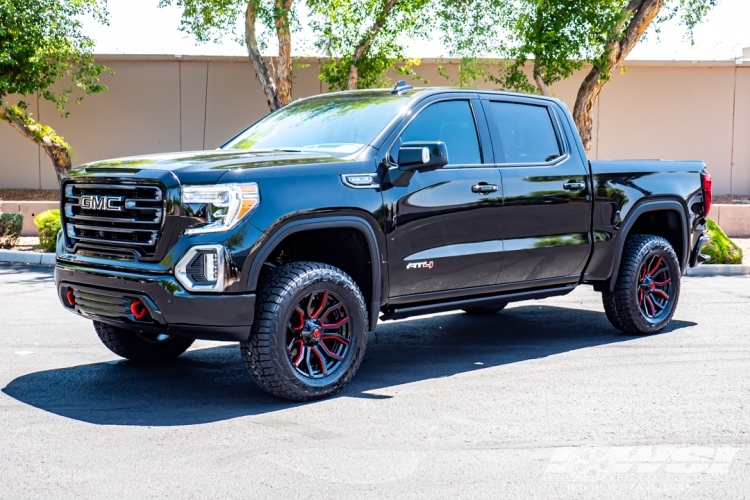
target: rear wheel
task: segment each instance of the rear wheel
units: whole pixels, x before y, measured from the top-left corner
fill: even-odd
[[[94,327],[102,343],[110,350],[119,356],[133,361],[154,362],[174,359],[186,351],[194,343],[193,339],[177,337],[164,334],[152,333],[142,333],[113,326],[102,322],[94,321]]]
[[[250,339],[241,344],[242,355],[249,373],[260,387],[272,394],[287,399],[302,401],[331,396],[343,388],[357,371],[364,355],[367,339],[367,311],[363,296],[352,278],[339,269],[329,265],[309,262],[295,262],[277,268],[264,280],[256,306],[256,316]]]
[[[618,277],[613,292],[604,291],[602,295],[604,308],[610,322],[618,329],[626,333],[639,335],[656,333],[667,327],[673,316],[678,302],[680,289],[680,268],[679,261],[674,250],[668,241],[661,237],[650,235],[632,235],[626,242]]]
[[[499,304],[488,306],[464,309],[464,312],[470,315],[494,315],[498,313],[504,309],[507,305],[507,303]]]

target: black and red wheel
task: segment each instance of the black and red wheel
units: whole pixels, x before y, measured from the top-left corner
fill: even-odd
[[[258,385],[272,394],[288,399],[304,401],[330,396],[344,387],[356,372],[364,355],[367,338],[367,311],[364,299],[355,282],[341,270],[329,265],[306,262],[295,262],[276,269],[264,280],[256,306],[256,316],[250,339],[241,344],[243,357],[249,372]]]
[[[619,272],[613,292],[603,292],[603,302],[606,314],[612,324],[621,331],[632,334],[654,334],[666,328],[673,316],[679,299],[681,271],[679,261],[674,250],[668,241],[662,237],[650,235],[631,235],[626,242]]]

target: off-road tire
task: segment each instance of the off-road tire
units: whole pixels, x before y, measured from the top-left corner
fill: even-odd
[[[671,244],[665,239],[659,236],[638,234],[629,236],[625,244],[620,267],[613,292],[605,291],[601,293],[606,316],[614,327],[623,332],[634,335],[646,335],[658,333],[667,327],[675,312],[679,298],[681,270],[678,258]],[[661,256],[669,269],[671,284],[671,290],[669,302],[663,313],[651,320],[640,310],[638,297],[639,281],[639,273],[647,260],[655,255]]]
[[[241,353],[247,369],[253,379],[261,388],[274,395],[289,400],[306,401],[328,397],[337,393],[349,382],[359,368],[365,352],[367,339],[368,312],[363,295],[352,278],[343,271],[331,265],[312,262],[294,262],[276,268],[263,279],[259,289],[254,322],[249,340],[241,343]],[[286,342],[287,328],[292,314],[299,301],[306,295],[317,290],[329,290],[341,297],[347,308],[352,324],[351,345],[340,367],[328,376],[314,380],[299,374],[289,357]]]
[[[507,303],[500,304],[473,308],[462,309],[465,313],[470,315],[487,316],[495,315],[502,311],[507,305]]]
[[[145,362],[154,362],[170,360],[176,358],[185,352],[193,343],[193,339],[172,336],[164,340],[149,340],[150,335],[138,333],[134,331],[113,326],[102,322],[94,321],[94,328],[102,343],[111,351],[117,355],[132,361]]]

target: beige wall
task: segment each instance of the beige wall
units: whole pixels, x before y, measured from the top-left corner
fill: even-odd
[[[99,60],[114,70],[115,74],[102,77],[109,90],[86,98],[80,106],[71,105],[69,118],[62,118],[48,102],[27,97],[33,115],[56,129],[75,148],[74,164],[106,158],[183,150],[212,149],[267,113],[265,98],[247,59],[229,57],[209,58],[161,56],[101,56]],[[706,161],[714,177],[715,194],[750,194],[750,64],[738,65],[732,61],[711,63],[629,62],[626,74],[618,74],[604,88],[595,112],[594,145],[590,155],[591,159],[628,158],[699,159]],[[8,126],[0,123],[0,188],[56,189],[56,181],[51,164],[43,152]],[[310,65],[297,71],[294,83],[294,97],[304,97],[322,92],[326,87],[318,80],[318,63],[309,60]],[[553,87],[554,94],[572,107],[583,72]],[[424,61],[419,73],[433,85],[451,85],[438,75],[436,61]],[[447,69],[453,75],[457,69],[454,64]],[[480,87],[493,88],[490,83]]]

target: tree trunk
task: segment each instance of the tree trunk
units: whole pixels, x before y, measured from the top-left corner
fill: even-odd
[[[256,77],[260,83],[266,96],[268,106],[272,112],[280,107],[277,91],[277,85],[267,65],[260,52],[257,41],[256,26],[255,28],[258,4],[258,0],[249,0],[246,10],[245,19],[245,39],[248,55],[252,63],[256,73]]]
[[[541,69],[538,64],[538,57],[535,57],[535,60],[533,68],[533,77],[536,84],[542,95],[547,96],[551,96],[548,86],[545,81],[541,73]]]
[[[382,10],[371,27],[355,49],[350,66],[348,74],[347,90],[356,90],[358,87],[359,76],[358,69],[358,64],[371,45],[374,39],[383,27],[388,16],[396,4],[400,0],[387,0]]]
[[[578,94],[573,113],[574,120],[578,128],[581,139],[587,152],[591,150],[593,123],[593,112],[602,87],[611,77],[615,69],[621,65],[624,60],[640,40],[644,33],[664,4],[664,0],[631,0],[625,8],[622,20],[614,26],[599,63],[595,63],[581,85]]]
[[[59,185],[72,167],[70,150],[70,146],[49,127],[44,127],[35,121],[27,114],[17,107],[12,108],[4,105],[0,107],[0,117],[7,122],[24,137],[28,139],[44,149],[45,152],[52,161]]]
[[[292,49],[289,15],[293,0],[275,0],[275,6],[276,16],[275,23],[279,47],[279,55],[276,66],[277,98],[279,106],[283,106],[292,102],[292,59],[291,55]]]

